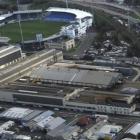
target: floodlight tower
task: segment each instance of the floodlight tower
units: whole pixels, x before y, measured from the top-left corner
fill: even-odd
[[[68,2],[68,0],[65,0],[66,4],[66,8],[68,8],[69,7]]]
[[[22,46],[24,43],[23,33],[21,23],[21,18],[20,13],[18,13],[18,23],[20,31],[21,39]],[[17,0],[17,10],[19,11],[19,0]]]
[[[131,9],[133,9],[134,0],[132,0],[129,6],[129,3],[128,6],[128,29],[130,30],[131,29],[130,20],[130,13]]]

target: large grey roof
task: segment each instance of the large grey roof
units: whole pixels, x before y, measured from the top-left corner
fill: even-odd
[[[45,118],[50,116],[54,114],[55,113],[49,110],[47,111],[46,111],[35,118],[34,119],[35,122],[38,122],[44,119]]]
[[[34,70],[31,75],[32,78],[37,78],[49,80],[64,81],[68,82],[69,84],[74,83],[83,83],[87,84],[100,85],[107,86],[111,85],[116,82],[116,80],[119,76],[121,74],[114,72],[97,71],[89,70],[84,70],[68,68],[61,68],[51,67],[49,68],[45,67],[41,67],[39,68]]]
[[[5,56],[18,51],[22,49],[21,48],[16,46],[8,45],[10,46],[4,46],[0,48],[0,58],[4,57]]]

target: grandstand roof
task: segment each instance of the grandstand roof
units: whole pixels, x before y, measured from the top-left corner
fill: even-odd
[[[33,13],[39,13],[43,11],[40,9],[36,9],[38,10],[29,10],[19,11],[15,11],[14,14],[20,14]]]
[[[4,15],[0,15],[0,20],[3,20],[7,18],[8,17],[12,16],[12,14],[2,14]]]
[[[49,8],[45,11],[52,12],[61,12],[68,13],[76,15],[77,20],[78,19],[81,19],[87,17],[92,17],[93,15],[91,13],[76,9],[66,8],[65,8],[51,7]]]

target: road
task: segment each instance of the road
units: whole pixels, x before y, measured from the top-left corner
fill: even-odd
[[[72,0],[68,2],[71,2],[69,3],[77,4],[83,6],[92,8],[103,11],[107,13],[112,15],[121,17],[122,18],[127,20],[128,18],[127,12],[124,10],[128,10],[129,12],[130,8],[125,7],[124,9],[124,7],[113,4],[111,4],[104,2],[100,2],[94,1],[94,2],[90,0],[86,1],[82,0]],[[116,7],[117,9],[120,8],[120,9],[125,11],[127,13],[123,14],[125,13],[121,13],[117,11],[111,9],[111,8],[105,6],[108,6],[106,5],[111,6],[114,8]],[[140,20],[132,17],[130,16],[129,15],[129,20],[134,23],[140,22]],[[139,13],[135,11],[136,13],[134,14],[138,14]],[[135,12],[134,11],[134,10],[131,9],[131,11]],[[59,1],[63,1],[65,0],[61,0]]]
[[[86,51],[88,47],[89,48],[91,46],[96,35],[96,33],[88,33],[88,34],[84,36],[81,38],[81,42],[79,46],[75,52],[74,51],[73,55],[79,55],[79,56],[84,53],[85,49]]]

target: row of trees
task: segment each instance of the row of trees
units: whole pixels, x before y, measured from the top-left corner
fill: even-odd
[[[121,40],[125,41],[130,44],[130,47],[128,49],[128,56],[140,56],[140,34],[136,34],[135,31],[131,30],[129,30],[118,22],[116,21],[110,16],[103,12],[95,11],[95,23],[97,31],[96,41],[99,42],[101,42],[107,40],[106,32],[110,32],[110,31],[112,32],[112,36],[111,38],[113,43],[117,45],[119,45],[119,44]]]

